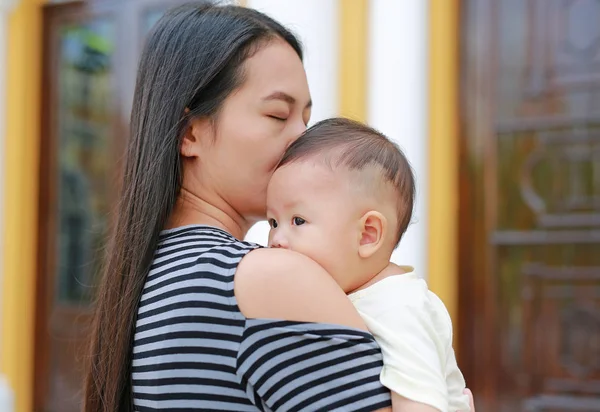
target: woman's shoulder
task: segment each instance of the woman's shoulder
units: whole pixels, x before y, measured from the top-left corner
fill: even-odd
[[[233,274],[240,260],[250,251],[260,247],[259,245],[239,240],[227,232],[219,228],[203,225],[190,225],[164,230],[160,233],[156,250],[154,254],[147,281],[166,277],[171,277],[174,273],[189,274],[188,272],[193,269],[224,274]],[[202,277],[196,280],[201,281]]]
[[[192,245],[196,244],[208,246],[221,246],[236,245],[245,248],[252,249],[261,247],[260,245],[243,240],[238,239],[226,231],[217,227],[199,224],[189,224],[191,225],[182,226],[164,230],[160,232],[158,242],[158,249],[180,245]]]
[[[308,257],[292,251],[281,249],[256,249],[247,254],[241,261],[236,271],[234,283],[235,295],[241,312],[248,318],[260,318],[283,319],[292,321],[331,323],[366,330],[364,323],[355,308],[342,290],[322,267]]]

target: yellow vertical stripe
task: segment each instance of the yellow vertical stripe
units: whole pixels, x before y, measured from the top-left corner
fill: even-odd
[[[458,305],[458,275],[457,271],[458,239],[458,191],[459,187],[458,174],[458,77],[459,0],[430,1],[429,22],[429,162],[430,166],[429,195],[429,269],[428,282],[432,290],[440,296],[448,308],[456,328]]]
[[[339,115],[365,122],[367,115],[367,96],[366,92],[367,74],[367,51],[368,21],[368,0],[339,0],[340,25],[339,40]]]
[[[0,369],[7,377],[10,385],[15,392],[17,412],[27,412],[32,411],[34,337],[35,291],[37,248],[39,144],[40,127],[41,29],[41,0],[21,0],[15,10],[9,14],[8,30],[7,91],[6,131],[4,153],[4,208],[2,242],[3,251],[1,296],[2,314],[0,350]]]

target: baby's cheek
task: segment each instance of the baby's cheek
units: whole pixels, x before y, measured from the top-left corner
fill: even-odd
[[[301,252],[314,260],[322,266],[329,264],[328,259],[329,254],[328,251],[328,246],[325,237],[321,236],[315,237],[307,237],[303,240],[301,248],[305,251]]]
[[[288,237],[289,245],[290,249],[297,252],[308,256],[312,258],[311,254],[312,250],[310,246],[311,244],[310,240],[308,240],[304,234],[293,233]]]

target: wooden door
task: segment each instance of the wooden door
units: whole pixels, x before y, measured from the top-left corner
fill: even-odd
[[[462,12],[461,65],[460,220],[460,312],[459,351],[467,382],[477,392],[478,412],[499,411],[600,411],[600,0],[464,0]]]
[[[80,411],[82,383],[82,363],[93,305],[94,292],[110,215],[115,199],[119,162],[122,157],[135,78],[137,60],[146,33],[167,8],[179,3],[171,0],[97,0],[85,2],[48,5],[44,11],[44,42],[42,144],[40,156],[40,173],[39,272],[37,286],[37,303],[34,401],[35,411],[66,412]]]

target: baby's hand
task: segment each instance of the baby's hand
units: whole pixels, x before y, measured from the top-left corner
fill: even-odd
[[[471,412],[475,412],[474,399],[472,392],[467,388],[464,388],[466,389],[462,392],[467,395],[468,395],[469,399],[470,409]],[[460,412],[464,412],[462,411],[457,411]]]

